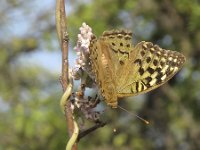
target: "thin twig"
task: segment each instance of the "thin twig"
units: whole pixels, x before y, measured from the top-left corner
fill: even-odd
[[[56,0],[56,24],[57,32],[61,48],[62,52],[62,76],[61,76],[63,91],[65,91],[67,87],[68,83],[68,38],[66,22],[65,4],[65,0]],[[70,106],[70,101],[67,101],[65,112],[65,115],[68,129],[67,127],[70,138],[74,130],[74,126],[72,112]],[[75,144],[74,143],[73,150],[77,150],[77,145]]]
[[[103,127],[108,123],[104,122],[101,122],[97,124],[90,128],[79,133],[77,140],[77,142],[82,138],[91,133],[92,132],[93,132],[99,128]]]

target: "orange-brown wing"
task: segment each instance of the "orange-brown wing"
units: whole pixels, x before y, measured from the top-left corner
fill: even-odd
[[[180,53],[175,51],[165,50],[156,45],[151,44],[153,43],[143,41],[143,42],[138,43],[133,49],[133,50],[130,55],[130,60],[128,64],[124,69],[123,67],[122,73],[120,78],[121,82],[117,85],[118,97],[121,97],[137,95],[143,93],[145,93],[156,88],[160,86],[166,82],[170,79],[180,70],[182,66],[185,61],[185,56]]]

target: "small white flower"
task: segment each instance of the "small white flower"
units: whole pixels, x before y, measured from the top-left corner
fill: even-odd
[[[78,29],[80,29],[80,34],[78,34],[78,37],[77,44],[74,48],[75,52],[76,51],[78,58],[76,61],[76,67],[82,68],[85,71],[90,75],[92,76],[91,65],[89,63],[89,48],[90,42],[92,35],[93,35],[92,30],[86,23],[82,23],[82,26]],[[73,69],[74,71],[78,71],[77,69]]]

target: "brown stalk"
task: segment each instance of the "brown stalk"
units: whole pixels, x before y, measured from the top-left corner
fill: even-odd
[[[108,123],[104,122],[99,122],[99,123],[88,129],[83,131],[80,133],[79,133],[77,141],[81,141],[79,140],[84,137],[92,132],[93,132],[99,128],[103,127]]]
[[[66,26],[67,19],[65,11],[65,0],[56,0],[56,24],[57,32],[61,48],[62,52],[62,68],[61,83],[63,88],[63,92],[65,91],[68,83],[68,42],[69,40],[67,30],[67,24]],[[72,112],[70,106],[70,101],[67,101],[65,112],[65,114],[67,126],[68,133],[71,138],[71,136],[74,130],[73,119]],[[71,149],[76,150],[77,150],[77,144],[74,144],[73,148]]]

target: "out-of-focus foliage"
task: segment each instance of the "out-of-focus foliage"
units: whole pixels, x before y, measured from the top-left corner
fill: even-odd
[[[82,139],[79,144],[79,149],[82,150],[88,149],[105,150],[119,149],[118,150],[171,149],[195,150],[200,149],[200,114],[200,38],[200,2],[196,0],[102,0],[89,1],[75,0],[67,5],[66,9],[71,10],[67,19],[71,40],[74,44],[80,26],[84,21],[91,26],[95,34],[100,35],[104,30],[120,28],[127,28],[133,31],[135,41],[143,40],[150,41],[166,49],[170,49],[179,51],[187,57],[187,61],[181,71],[171,80],[160,88],[141,96],[139,96],[120,101],[120,105],[131,111],[135,112],[146,119],[150,121],[150,125],[146,125],[127,113],[120,110],[108,109],[106,117],[111,123]],[[64,149],[67,137],[64,117],[59,109],[59,101],[62,89],[59,84],[59,73],[47,70],[39,65],[32,64],[25,61],[30,55],[43,50],[47,51],[58,50],[57,38],[55,32],[54,11],[54,7],[45,7],[35,12],[32,8],[38,6],[32,1],[18,1],[11,0],[7,1],[2,1],[0,7],[0,78],[0,149],[16,150]],[[17,27],[19,28],[14,35],[12,28]],[[29,25],[25,27],[21,22],[25,22]],[[53,60],[46,59],[44,54],[47,63]],[[113,128],[116,128],[117,132],[113,132]],[[19,16],[25,19],[18,20]]]
[[[54,14],[54,7],[46,7],[42,9],[36,9],[40,12],[34,12],[39,3],[34,2],[9,0],[10,1],[1,1],[0,10],[0,54],[0,150],[26,150],[30,149],[34,150],[39,149],[63,149],[66,142],[66,127],[64,118],[59,109],[59,101],[62,89],[59,84],[59,78],[58,74],[41,67],[41,65],[29,60],[35,53],[39,53],[41,51],[52,51],[55,46],[51,41],[56,40],[56,36],[54,19],[52,14]],[[55,50],[59,49],[58,44],[57,46]],[[37,62],[37,58],[35,58],[35,62]],[[49,62],[52,60],[47,60],[45,61]],[[44,59],[46,58],[44,54]]]

